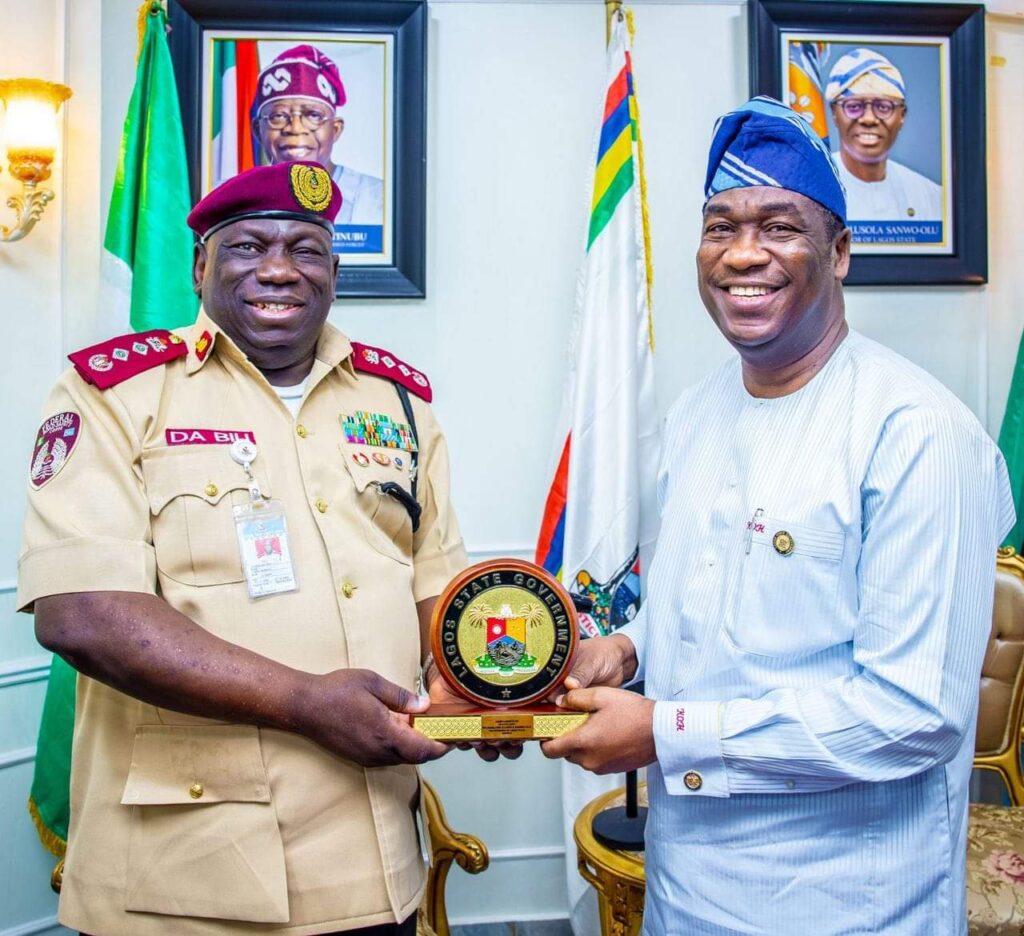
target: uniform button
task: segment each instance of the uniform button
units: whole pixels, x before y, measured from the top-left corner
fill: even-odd
[[[296,428],[296,432],[298,436],[302,438],[306,438],[308,433],[304,425],[300,424]]]
[[[357,586],[345,581],[341,587],[342,594],[348,599],[352,598]]]
[[[698,790],[702,787],[703,781],[701,775],[695,771],[689,771],[684,776],[684,783],[689,790],[694,791]]]
[[[189,788],[189,796],[193,799],[198,799],[202,797],[204,793],[204,788],[203,784],[199,782],[194,782]]]
[[[205,494],[209,497],[215,497],[218,493],[218,489],[216,485],[210,482],[205,488]]]
[[[708,560],[708,563],[707,563],[709,567],[713,567],[715,564],[714,560]]]
[[[321,513],[325,513],[328,509],[328,505],[326,501],[322,498],[318,498],[315,502],[315,506],[317,510]]]
[[[796,784],[795,780],[791,779],[788,779],[784,782],[787,789],[791,790],[795,788]]]

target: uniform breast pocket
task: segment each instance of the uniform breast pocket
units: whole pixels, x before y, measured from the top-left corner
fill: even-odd
[[[258,728],[241,725],[178,726],[146,725],[137,728],[122,805],[132,808],[124,908],[131,911],[265,923],[284,923],[290,920],[284,850],[263,759]],[[174,924],[168,924],[167,932],[175,932]]]
[[[804,656],[824,650],[837,642],[841,630],[836,617],[845,542],[844,531],[809,527],[766,517],[752,534],[749,553],[741,556],[740,591],[734,614],[727,622],[727,633],[737,648],[747,653],[776,658]]]
[[[183,584],[198,586],[218,585],[244,581],[234,525],[233,506],[249,502],[248,480],[243,468],[232,461],[226,446],[184,446],[155,449],[143,453],[142,466],[152,518],[151,522],[157,565],[161,573]],[[269,482],[258,458],[251,468],[264,496],[271,496]]]
[[[368,543],[379,552],[404,564],[412,564],[412,525],[409,513],[399,498],[387,493],[383,485],[395,483],[408,493],[411,487],[409,479],[409,454],[403,450],[392,450],[348,443],[339,443],[340,454],[355,487],[359,512],[365,521],[364,530]]]

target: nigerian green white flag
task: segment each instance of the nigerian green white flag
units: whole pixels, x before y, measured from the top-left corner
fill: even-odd
[[[199,307],[191,285],[192,234],[185,222],[191,203],[181,116],[166,34],[166,14],[158,1],[147,0],[145,32],[140,47],[135,85],[124,124],[118,166],[111,199],[103,253],[102,321],[118,334],[133,329],[173,328],[193,323]],[[71,751],[77,673],[59,657],[54,656],[40,726],[29,809],[44,846],[60,858],[65,852],[68,828]]]
[[[1019,553],[1024,553],[1024,337],[1022,337],[1006,405],[1006,409],[999,436],[998,443],[1006,461],[1017,518],[1014,526],[1006,538],[1005,545],[1013,546]]]
[[[191,280],[193,237],[185,222],[191,202],[182,123],[172,64],[166,36],[166,16],[159,2],[150,2],[137,68],[136,79],[125,121],[104,241],[103,274],[106,306],[102,316],[120,327],[128,318],[133,329],[173,328],[193,323],[198,307]]]

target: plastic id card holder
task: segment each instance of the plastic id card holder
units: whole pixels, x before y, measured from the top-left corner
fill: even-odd
[[[234,507],[234,519],[242,566],[247,584],[249,597],[253,599],[296,590],[297,586],[292,560],[283,505],[279,501],[265,500]]]

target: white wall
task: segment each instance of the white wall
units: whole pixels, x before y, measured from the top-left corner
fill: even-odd
[[[332,319],[354,337],[391,348],[431,375],[452,451],[455,488],[464,534],[473,558],[504,554],[530,557],[545,493],[575,280],[587,214],[586,195],[603,72],[604,13],[602,0],[511,2],[432,1],[430,14],[428,296],[425,301],[347,302],[336,305]],[[95,262],[133,72],[137,0],[50,0],[37,5],[0,5],[0,35],[19,37],[6,52],[3,72],[69,80],[76,92],[68,108],[67,174],[54,180],[59,199],[28,241],[0,249],[0,292],[6,299],[9,338],[2,346],[0,431],[12,456],[0,463],[0,487],[14,519],[0,527],[0,885],[0,936],[39,931],[24,924],[55,912],[45,881],[51,862],[36,844],[24,810],[42,685],[32,668],[40,661],[27,618],[13,614],[13,584],[25,470],[38,408],[67,351],[96,339]],[[745,11],[740,3],[636,2],[635,65],[647,159],[653,243],[659,407],[730,354],[696,297],[694,266],[704,159],[713,118],[747,96]],[[1024,142],[1019,115],[1024,78],[1024,22],[992,19],[988,51],[1006,62],[988,67],[991,285],[983,288],[850,288],[847,301],[852,324],[931,370],[997,432],[1024,316],[1019,297],[1024,282],[1016,220],[1024,215],[1016,169]],[[564,916],[559,770],[533,750],[516,764],[485,765],[460,752],[428,768],[455,826],[481,834],[493,852],[492,868],[477,879],[454,869],[448,887],[455,920]],[[494,782],[499,783],[505,812],[491,806]]]
[[[40,847],[26,809],[38,723],[49,659],[33,639],[31,618],[14,613],[14,587],[27,463],[42,402],[74,341],[91,332],[92,305],[78,306],[77,300],[95,280],[96,209],[99,203],[98,166],[95,155],[99,131],[98,65],[99,0],[47,0],[33,4],[0,3],[0,36],[4,37],[3,77],[30,76],[68,83],[76,94],[64,111],[63,146],[49,184],[58,194],[27,241],[0,247],[0,293],[6,338],[0,356],[0,429],[5,456],[0,462],[3,522],[0,526],[0,932],[7,936],[55,931],[56,903],[48,881],[55,860]],[[0,176],[1,203],[15,190],[8,174]],[[2,207],[0,223],[11,224],[11,211]]]

